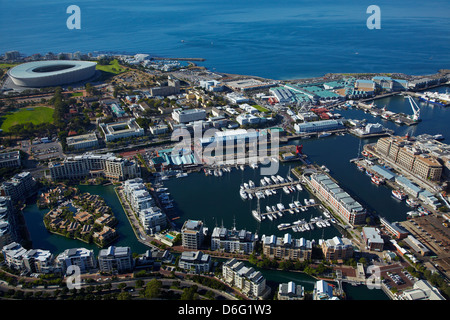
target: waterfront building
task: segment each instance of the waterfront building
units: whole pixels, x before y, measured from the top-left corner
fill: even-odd
[[[79,267],[81,273],[86,273],[95,270],[97,267],[96,259],[95,259],[93,250],[89,250],[84,248],[70,248],[72,249],[67,249],[56,257],[55,263],[61,270],[64,275],[68,267],[73,265]]]
[[[67,146],[71,149],[77,150],[91,148],[96,148],[100,145],[99,144],[97,136],[94,131],[94,133],[89,133],[87,134],[68,137],[66,138],[66,142]]]
[[[310,121],[315,121],[319,119],[319,116],[315,113],[310,111],[306,111],[304,112],[299,112],[297,115],[299,119],[305,122]]]
[[[98,256],[98,267],[101,272],[106,272],[110,273],[115,272],[122,273],[132,271],[134,266],[134,262],[131,251],[130,247],[119,247],[111,246],[106,249],[100,250]]]
[[[127,179],[131,179],[136,177],[140,177],[140,168],[137,162],[136,162],[122,158],[115,157],[112,153],[102,154],[84,153],[86,154],[71,157],[67,157],[61,162],[50,162],[49,165],[50,177],[52,180],[73,179],[82,179],[88,177],[93,177],[102,176],[113,181],[122,181]]]
[[[394,237],[400,240],[408,236],[408,231],[403,228],[400,224],[401,223],[395,222],[391,223],[384,218],[380,216],[380,221],[381,225],[385,227],[385,230]]]
[[[23,270],[23,259],[25,256],[27,252],[28,251],[19,244],[19,243],[14,242],[7,245],[2,248],[2,252],[4,259],[5,264],[10,268],[12,269],[19,270]]]
[[[401,294],[395,297],[400,300],[446,300],[442,295],[437,288],[433,286],[426,280],[420,280],[416,281],[411,289],[403,290]]]
[[[188,220],[184,222],[181,230],[182,238],[182,246],[187,249],[191,249],[196,250],[200,249],[201,246],[204,239],[203,226],[203,222],[196,220]]]
[[[335,120],[322,120],[324,121],[319,121],[303,123],[296,123],[294,126],[296,133],[314,133],[328,131],[337,130],[345,128],[345,127],[342,122],[343,121]]]
[[[376,144],[375,149],[381,156],[385,156],[389,160],[390,160],[403,169],[416,175],[425,180],[438,181],[440,180],[443,170],[443,166],[437,159],[437,158],[429,154],[426,150],[421,150],[409,137],[389,136],[391,137],[380,138]]]
[[[10,197],[13,202],[16,202],[20,200],[24,200],[28,197],[34,192],[36,183],[35,179],[32,176],[30,172],[22,172],[13,176],[10,180],[3,182],[0,186],[0,196],[6,196]]]
[[[383,251],[384,243],[384,242],[379,233],[375,228],[367,227],[363,227],[361,234],[366,246],[369,250],[378,251]]]
[[[211,264],[211,260],[210,255],[204,253],[200,251],[183,251],[180,257],[179,264],[178,266],[182,269],[187,270],[185,271],[192,272],[198,274],[202,273],[206,273],[210,271]]]
[[[252,253],[256,242],[256,238],[254,234],[249,231],[243,230],[239,230],[239,231],[234,228],[230,230],[226,228],[222,227],[214,227],[211,238],[211,250],[218,250],[226,252],[232,252],[239,253],[248,254]]]
[[[52,253],[48,250],[36,249],[31,249],[26,252],[23,258],[23,265],[26,270],[31,273],[40,273],[42,274],[53,273],[57,270],[54,265],[54,257]]]
[[[238,261],[238,260],[234,258],[224,263],[222,269],[222,275],[225,282],[237,288],[242,292],[248,296],[258,298],[263,298],[267,293],[270,289],[266,285],[266,280],[263,275],[260,271],[256,271],[254,268],[245,266],[243,262]]]
[[[276,87],[274,88],[270,88],[269,91],[276,99],[280,104],[292,103],[296,101],[295,95],[294,95],[292,91],[287,89],[283,87]]]
[[[200,82],[200,86],[208,91],[215,92],[220,92],[224,91],[225,87],[220,81],[214,80],[201,80]]]
[[[12,204],[11,198],[9,197],[0,196],[0,249],[7,245],[13,242],[18,238],[16,232],[16,217],[13,213],[14,208]]]
[[[361,224],[365,222],[366,214],[366,210],[346,192],[337,185],[327,174],[314,174],[310,175],[310,184],[316,192],[318,192],[332,208],[344,221],[353,225]]]
[[[283,283],[279,284],[277,296],[278,300],[304,300],[305,298],[304,291],[304,287],[300,285],[295,284],[293,281],[291,281],[287,283]]]
[[[333,288],[330,284],[323,280],[322,280],[315,282],[313,293],[313,300],[339,300],[338,298],[334,296],[333,292]]]
[[[144,136],[145,130],[139,126],[134,117],[129,119],[107,124],[103,123],[100,124],[100,127],[104,135],[106,142],[111,142],[120,139],[126,138]]]
[[[127,199],[132,209],[137,213],[145,209],[151,208],[155,205],[155,201],[148,191],[141,178],[137,178],[133,179],[126,180],[123,184],[123,189]]]
[[[262,235],[262,239],[263,252],[267,257],[280,259],[291,260],[298,260],[303,261],[311,259],[312,249],[312,245],[311,241],[303,238],[297,239],[292,239],[292,237],[288,232],[282,237],[276,237],[275,235],[269,236]]]
[[[206,111],[203,109],[190,109],[184,110],[180,108],[172,110],[172,119],[178,123],[187,123],[200,120],[205,120],[206,118]]]
[[[346,260],[352,258],[354,251],[352,243],[349,239],[345,238],[336,237],[332,238],[333,239],[324,240],[321,245],[323,254],[325,259],[329,261],[334,260]]]
[[[165,213],[161,211],[160,207],[149,207],[151,208],[144,209],[139,212],[139,218],[142,225],[146,233],[153,234],[157,233],[164,229],[167,225],[167,217]]]
[[[247,143],[251,141],[257,141],[261,134],[259,131],[242,129],[234,129],[236,130],[216,131],[213,136],[200,138],[195,142],[200,144],[201,147],[210,146],[224,146],[222,147],[237,145],[238,142]]]
[[[20,152],[18,151],[10,151],[12,152],[8,152],[0,153],[0,168],[9,167],[20,167],[21,165],[21,161]]]

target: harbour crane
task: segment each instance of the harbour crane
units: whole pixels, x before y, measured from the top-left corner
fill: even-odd
[[[412,120],[417,121],[420,119],[420,108],[414,100],[409,94],[407,97],[409,100],[411,107],[413,111],[413,115],[411,117]]]

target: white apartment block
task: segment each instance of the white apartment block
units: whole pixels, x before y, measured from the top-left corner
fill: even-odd
[[[23,269],[23,259],[27,252],[28,251],[19,244],[15,242],[13,242],[3,247],[2,252],[4,259],[5,262],[8,267],[12,269],[21,270]]]
[[[139,218],[143,226],[145,231],[150,234],[154,234],[164,229],[167,225],[167,218],[166,214],[161,211],[159,207],[152,207],[139,211]]]
[[[232,259],[223,264],[222,275],[225,282],[237,288],[242,292],[248,296],[253,297],[260,298],[264,297],[267,293],[266,280],[263,276],[261,272],[257,271],[253,267],[247,268],[244,263],[239,261],[236,259]]]
[[[98,256],[98,267],[101,272],[112,272],[116,271],[120,273],[130,271],[134,268],[134,261],[132,257],[131,249],[128,247],[119,247],[111,246],[106,249],[100,250]]]
[[[70,266],[78,266],[81,273],[86,273],[96,269],[97,265],[93,250],[89,250],[84,248],[70,248],[72,249],[67,249],[56,257],[56,265],[60,268],[63,273],[66,273],[67,268]]]
[[[61,162],[53,162],[49,163],[50,178],[53,180],[66,179],[81,179],[89,176],[90,177],[102,176],[113,181],[120,181],[134,178],[140,176],[140,167],[136,162],[122,158],[115,157],[112,153],[104,154],[98,154],[86,153],[82,155],[71,157],[67,157]]]
[[[239,230],[239,231],[235,229],[229,230],[223,227],[216,227],[213,231],[211,238],[211,250],[218,250],[226,252],[231,252],[248,254],[252,253],[256,242],[256,238],[254,234],[248,231],[244,230]]]
[[[200,251],[184,251],[181,255],[179,262],[179,267],[184,270],[199,274],[200,273],[206,273],[210,271],[211,263],[211,259],[209,255],[204,253]]]

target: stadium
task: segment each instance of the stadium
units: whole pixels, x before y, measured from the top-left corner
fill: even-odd
[[[66,84],[79,82],[90,78],[95,74],[96,68],[96,62],[82,61],[51,60],[49,61],[39,61],[24,63],[17,66],[9,70],[8,74],[15,85],[23,87],[42,87],[57,86]]]

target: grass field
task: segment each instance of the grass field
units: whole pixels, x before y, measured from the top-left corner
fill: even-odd
[[[108,65],[101,65],[97,64],[96,67],[97,70],[101,70],[102,71],[111,73],[116,74],[118,74],[125,71],[127,69],[119,65],[119,63],[117,59],[115,59]]]
[[[0,63],[0,69],[8,69],[15,66],[19,64],[20,63],[9,64],[11,63]]]
[[[54,109],[47,107],[34,107],[32,108],[23,108],[15,112],[6,115],[2,115],[1,119],[2,123],[0,128],[5,132],[8,132],[9,128],[15,125],[28,122],[32,122],[33,124],[48,123],[53,123],[53,117]]]

